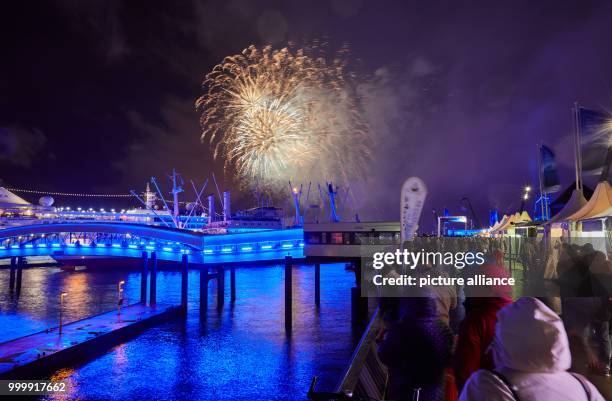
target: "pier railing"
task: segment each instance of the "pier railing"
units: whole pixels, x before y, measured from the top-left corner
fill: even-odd
[[[356,349],[353,354],[349,365],[342,379],[337,387],[337,391],[346,394],[351,393],[353,399],[371,399],[382,400],[386,391],[387,379],[387,370],[377,356],[377,349],[376,338],[382,326],[382,320],[378,308],[374,313]]]
[[[387,370],[377,356],[377,349],[376,338],[382,326],[382,320],[378,308],[374,313],[352,356],[349,364],[335,391],[336,392],[317,392],[314,388],[318,379],[314,377],[307,397],[312,400],[383,400],[386,392],[387,382]]]

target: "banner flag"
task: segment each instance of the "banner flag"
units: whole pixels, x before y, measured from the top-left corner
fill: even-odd
[[[578,110],[578,115],[581,137],[582,173],[585,175],[592,175],[601,174],[604,165],[608,149],[612,144],[612,116],[596,111],[580,107]]]
[[[556,167],[555,156],[551,149],[544,145],[541,145],[540,150],[540,157],[541,163],[540,163],[542,182],[542,188],[543,194],[547,194],[557,192],[561,189]]]
[[[402,184],[400,204],[401,206],[400,212],[401,220],[401,241],[403,242],[412,239],[418,227],[418,223],[427,194],[427,190],[425,184],[420,178],[414,177],[410,177]]]

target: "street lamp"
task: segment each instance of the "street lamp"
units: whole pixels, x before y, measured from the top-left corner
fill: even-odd
[[[524,211],[525,203],[529,198],[529,194],[531,190],[531,186],[528,185],[523,188],[524,190],[523,194],[522,199],[521,205],[520,212],[523,212]]]
[[[60,295],[60,307],[59,326],[59,335],[63,334],[62,333],[63,323],[63,308],[64,298],[65,298],[67,294],[66,292],[62,292]]]
[[[125,283],[124,279],[118,282],[118,315],[120,315],[121,311],[121,306],[123,302],[123,286]]]

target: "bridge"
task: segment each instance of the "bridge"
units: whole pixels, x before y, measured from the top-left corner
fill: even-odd
[[[284,313],[285,332],[290,336],[293,329],[293,262],[304,258],[304,228],[277,230],[254,230],[214,235],[183,229],[113,221],[66,221],[60,222],[49,222],[8,227],[0,230],[0,259],[10,259],[9,291],[19,297],[21,291],[24,268],[28,266],[28,256],[50,255],[54,259],[79,259],[83,257],[112,258],[139,258],[141,269],[140,304],[146,309],[147,304],[154,309],[157,302],[157,282],[158,260],[176,262],[181,274],[181,297],[180,310],[183,314],[187,312],[188,281],[190,265],[199,265],[199,293],[200,313],[208,313],[208,285],[211,280],[216,280],[216,304],[218,309],[223,307],[225,296],[225,276],[229,269],[231,302],[236,301],[236,265],[246,263],[284,263],[285,298]],[[351,321],[358,326],[367,314],[367,298],[360,298],[360,287],[352,287],[351,292]],[[320,284],[321,266],[327,260],[309,259],[314,265],[314,304],[319,307],[321,288]],[[355,270],[356,284],[359,285],[360,261],[352,260]]]
[[[45,255],[66,258],[87,256],[141,258],[141,303],[146,304],[148,287],[150,288],[149,305],[156,305],[157,260],[178,261],[181,274],[181,311],[187,311],[188,270],[190,264],[200,264],[200,310],[205,312],[208,301],[208,282],[213,279],[217,281],[217,308],[223,305],[224,296],[225,266],[230,266],[231,297],[232,302],[236,299],[235,264],[254,262],[264,263],[284,261],[285,267],[285,327],[288,334],[292,329],[292,264],[294,259],[304,259],[304,232],[302,228],[277,230],[255,230],[213,235],[182,229],[149,225],[114,222],[54,222],[9,227],[0,230],[0,259],[10,258],[10,272],[9,289],[18,295],[21,291],[23,268],[27,266],[27,257]],[[315,263],[315,304],[319,306],[320,292],[320,263]],[[211,274],[208,267],[211,263],[217,269]]]
[[[188,254],[191,263],[201,264],[234,263],[254,261],[267,261],[280,260],[287,256],[303,258],[303,229],[267,230],[211,235],[189,230],[150,225],[114,222],[89,222],[64,222],[15,226],[0,230],[0,257],[48,255],[119,257],[141,257],[143,251],[156,253],[160,260],[179,261],[184,254]]]

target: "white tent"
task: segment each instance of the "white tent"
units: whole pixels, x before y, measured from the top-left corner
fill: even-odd
[[[516,223],[528,222],[532,221],[529,215],[525,210],[521,213],[517,212],[509,217],[505,216],[502,219],[499,224],[492,227],[490,231],[493,234],[501,232],[501,231],[513,228]]]
[[[532,220],[527,211],[524,210],[520,215],[517,222],[531,222]]]
[[[505,224],[509,217],[506,215],[504,215],[500,221],[493,225],[489,230],[490,233],[493,233],[499,229],[499,227],[503,226]]]
[[[612,215],[612,188],[609,182],[607,181],[601,181],[597,186],[590,200],[581,208],[573,214],[569,215],[566,219],[570,221],[575,221],[608,216]]]
[[[500,231],[505,230],[511,227],[512,227],[513,224],[517,222],[520,217],[520,213],[517,212],[509,217],[504,224],[499,227],[498,227],[497,231]]]
[[[10,209],[17,208],[25,208],[33,206],[28,202],[22,198],[9,191],[5,187],[0,187],[0,208]]]
[[[549,223],[559,222],[565,220],[570,216],[574,214],[584,207],[588,203],[582,192],[574,189],[569,200],[568,201],[561,211],[554,216],[554,217],[550,219]]]

